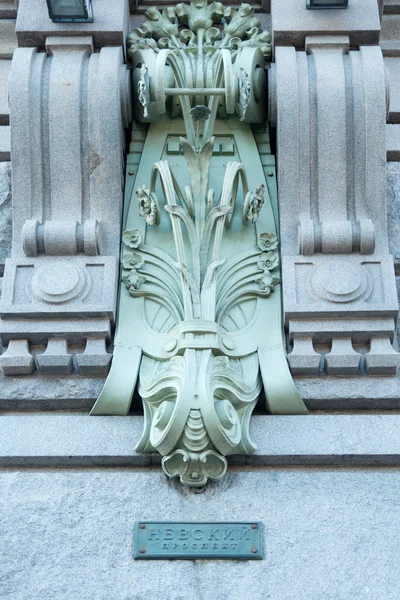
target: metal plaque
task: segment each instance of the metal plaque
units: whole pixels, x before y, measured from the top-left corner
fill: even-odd
[[[134,559],[229,559],[246,560],[263,558],[263,526],[261,522],[216,522],[200,523],[196,522],[140,521],[135,523],[134,554]]]

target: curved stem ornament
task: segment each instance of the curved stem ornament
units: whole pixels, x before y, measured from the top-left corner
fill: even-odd
[[[134,75],[139,76],[139,108],[148,110],[148,121],[157,120],[162,113],[182,114],[186,136],[181,138],[182,120],[174,129],[171,121],[151,126],[148,136],[158,148],[155,161],[146,156],[147,142],[138,171],[141,175],[135,201],[128,210],[128,227],[123,236],[123,267],[116,354],[107,383],[94,411],[97,415],[116,398],[111,381],[117,387],[125,355],[133,358],[131,386],[123,386],[124,400],[118,399],[118,414],[127,413],[138,375],[138,390],[143,402],[145,417],[144,431],[137,450],[161,453],[163,471],[170,477],[179,476],[183,484],[202,487],[209,479],[219,480],[227,470],[227,456],[255,452],[249,430],[251,415],[263,387],[272,412],[301,413],[307,412],[295,388],[286,363],[282,335],[278,244],[269,189],[259,160],[246,160],[246,151],[258,152],[248,122],[266,121],[262,74],[256,74],[268,52],[268,38],[259,33],[259,24],[250,5],[243,4],[237,9],[225,9],[221,3],[193,0],[190,5],[179,4],[162,12],[150,8],[144,25],[129,36]],[[237,113],[228,124],[214,132],[216,119]],[[140,353],[132,351],[133,344],[139,345]],[[172,159],[167,161],[170,139]],[[190,28],[179,32],[180,24]],[[228,139],[228,151],[221,149]],[[246,149],[238,149],[238,139]],[[213,25],[222,23],[221,31]],[[273,375],[277,368],[279,382]]]

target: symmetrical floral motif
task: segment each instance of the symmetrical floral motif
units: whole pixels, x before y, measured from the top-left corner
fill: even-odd
[[[198,127],[213,117],[211,110],[198,104],[189,114],[196,131],[194,146],[184,137],[180,141],[192,184],[182,193],[167,161],[161,160],[154,165],[149,189],[144,185],[138,188],[139,212],[149,226],[160,222],[155,188],[159,177],[163,191],[164,209],[170,216],[177,260],[160,255],[158,250],[143,243],[137,230],[127,230],[122,237],[127,248],[138,248],[137,252],[127,251],[123,257],[123,281],[132,297],[150,297],[176,315],[176,327],[183,328],[184,336],[173,329],[172,338],[164,347],[175,354],[169,361],[161,363],[149,358],[143,359],[139,377],[139,391],[145,407],[145,430],[138,448],[143,451],[158,450],[163,456],[162,467],[169,476],[179,475],[183,483],[194,486],[204,485],[209,478],[218,479],[224,475],[227,465],[226,454],[254,451],[248,432],[249,419],[261,389],[258,358],[255,352],[240,360],[246,365],[246,373],[234,367],[235,360],[223,354],[236,345],[225,335],[222,323],[226,315],[244,299],[270,296],[279,281],[270,272],[278,267],[277,237],[273,234],[260,234],[261,248],[249,248],[243,258],[247,266],[243,272],[237,259],[227,263],[220,255],[222,239],[232,220],[238,192],[241,187],[245,201],[246,222],[254,223],[264,203],[264,185],[258,186],[254,192],[249,192],[245,170],[241,162],[228,162],[218,202],[214,190],[208,188],[209,169],[214,146],[214,137],[205,140]],[[150,266],[161,259],[165,267],[165,282],[161,282]],[[216,355],[210,347],[210,335],[211,331],[220,351]],[[189,241],[189,248],[184,243],[185,234]],[[173,281],[165,286],[172,273]],[[176,295],[176,282],[181,290]],[[144,264],[143,255],[149,256]]]
[[[263,386],[270,410],[278,412],[283,403],[285,413],[294,413],[303,406],[288,370],[282,339],[279,296],[270,297],[278,283],[278,239],[274,232],[258,234],[258,229],[272,227],[272,218],[260,213],[267,190],[264,182],[250,192],[244,165],[237,161],[227,162],[224,174],[217,159],[210,178],[211,161],[215,145],[214,127],[217,116],[237,115],[240,119],[253,123],[264,123],[266,118],[264,58],[271,53],[269,34],[261,33],[252,7],[248,4],[228,9],[218,2],[191,0],[190,5],[178,4],[161,12],[154,8],[147,10],[145,23],[128,37],[137,89],[136,116],[153,121],[166,112],[168,96],[176,97],[169,107],[173,116],[183,115],[186,136],[180,138],[180,147],[187,165],[187,172],[182,170],[181,157],[175,176],[167,160],[156,160],[146,183],[137,189],[138,210],[145,223],[129,209],[128,222],[143,229],[128,228],[123,234],[122,281],[128,291],[121,289],[118,338],[113,366],[95,414],[116,406],[114,414],[127,414],[138,375],[138,391],[143,401],[145,417],[143,434],[137,449],[143,452],[158,452],[163,456],[162,467],[169,477],[177,476],[187,485],[202,486],[210,479],[220,479],[226,471],[228,454],[251,454],[255,449],[249,434],[250,417]],[[237,139],[247,139],[245,128],[236,118]],[[132,364],[128,385],[123,379],[127,364]],[[261,167],[253,170],[262,177]]]
[[[264,55],[268,60],[271,56],[271,35],[267,32],[260,32],[260,21],[254,17],[254,8],[249,4],[241,4],[239,8],[225,7],[221,2],[213,2],[209,5],[207,0],[192,0],[191,4],[178,4],[174,7],[167,7],[161,12],[155,7],[149,8],[145,14],[146,21],[140,27],[133,30],[128,37],[128,44],[130,55],[136,50],[150,48],[156,51],[167,48],[180,50],[189,55],[196,55],[198,47],[199,35],[204,40],[204,51],[208,54],[212,54],[221,47],[227,48],[235,52],[244,47],[260,47]],[[222,23],[222,29],[215,26]],[[190,29],[182,29],[181,26],[186,26]]]
[[[143,452],[158,452],[163,456],[162,466],[166,474],[192,486],[202,486],[210,479],[220,479],[227,469],[227,455],[252,453],[255,449],[249,434],[250,418],[263,386],[270,411],[292,414],[307,412],[289,373],[283,344],[279,290],[271,297],[278,284],[278,240],[275,234],[271,207],[260,215],[267,189],[260,165],[252,166],[252,180],[257,172],[263,182],[250,192],[244,165],[234,160],[226,164],[216,156],[211,172],[211,161],[215,147],[214,128],[217,115],[225,119],[232,114],[231,138],[237,155],[253,144],[249,127],[237,121],[264,124],[266,120],[266,98],[265,59],[271,56],[270,35],[260,31],[260,25],[249,3],[227,9],[219,2],[192,0],[161,11],[150,7],[143,25],[130,34],[128,43],[137,93],[134,100],[135,119],[153,122],[166,113],[183,117],[186,135],[178,140],[187,165],[187,173],[179,156],[175,175],[168,160],[157,160],[165,152],[166,127],[159,148],[157,144],[157,127],[150,131],[149,146],[155,153],[155,161],[145,183],[136,190],[139,216],[129,206],[127,230],[123,233],[122,286],[119,302],[118,331],[112,368],[103,391],[94,409],[95,414],[127,414],[137,380],[145,415],[143,435],[137,449]],[[138,171],[143,172],[150,158],[144,156]],[[170,129],[176,134],[181,124]]]
[[[260,22],[254,15],[254,8],[249,4],[242,4],[237,8],[226,8],[219,2],[208,3],[208,0],[191,0],[190,4],[178,4],[160,11],[154,7],[148,9],[145,14],[145,21],[141,27],[133,30],[128,37],[129,54],[137,71],[136,85],[139,103],[143,108],[143,118],[151,120],[166,111],[166,98],[173,93],[180,96],[173,104],[174,115],[180,103],[184,119],[193,102],[197,104],[204,95],[195,96],[192,92],[196,89],[214,88],[213,94],[221,108],[229,114],[237,113],[242,121],[247,118],[250,107],[252,116],[259,112],[258,122],[265,121],[265,106],[260,97],[255,98],[255,92],[252,88],[256,69],[263,74],[263,62],[271,58],[270,33],[260,31]],[[167,85],[166,64],[172,69],[175,81],[172,87],[181,88],[175,91]],[[257,94],[266,89],[265,80],[257,76]],[[155,98],[150,109],[150,83],[152,79]],[[190,142],[190,133],[186,132]]]

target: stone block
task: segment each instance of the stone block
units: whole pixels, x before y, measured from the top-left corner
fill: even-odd
[[[38,365],[39,371],[44,375],[50,375],[65,376],[71,373],[72,369],[72,356],[68,351],[66,339],[54,338],[49,340],[45,352],[36,356],[36,360]]]
[[[94,23],[73,23],[65,24],[52,22],[49,17],[46,0],[20,0],[16,25],[16,33],[19,46],[36,47],[44,47],[46,38],[53,35],[62,36],[71,36],[88,35],[93,36],[94,44],[97,49],[106,46],[125,46],[125,41],[128,31],[128,0],[94,0],[93,4],[94,16]]]
[[[27,339],[23,340],[14,340],[9,344],[5,353],[0,358],[0,364],[4,374],[9,376],[22,375],[30,375],[34,370],[35,366],[34,359],[29,350],[29,345]]]
[[[37,318],[39,313],[61,317],[83,317],[108,316],[112,318],[114,313],[116,298],[115,284],[117,267],[115,257],[89,257],[75,256],[73,257],[38,257],[22,259],[7,259],[6,264],[4,286],[0,306],[1,316],[5,318],[12,316]]]
[[[316,255],[309,257],[283,257],[282,262],[285,275],[284,302],[286,320],[302,317],[313,319],[320,317],[338,318],[340,310],[341,318],[363,318],[373,317],[381,311],[382,316],[396,318],[398,313],[398,298],[393,273],[393,260],[390,255],[361,257],[355,254],[327,258]]]
[[[77,345],[83,345],[88,337],[99,339],[110,339],[110,321],[106,318],[99,318],[95,319],[87,318],[63,319],[59,318],[55,319],[50,315],[48,318],[32,319],[10,319],[4,320],[1,324],[1,335],[3,343],[6,344],[11,340],[18,339],[22,337],[23,332],[27,332],[30,337],[34,338],[35,344],[43,345],[47,344],[48,339],[52,337],[59,338],[66,336],[70,344]]]
[[[385,57],[385,65],[388,69],[390,85],[390,112],[388,122],[391,123],[400,123],[400,57]],[[399,37],[400,35],[400,29],[399,31]]]
[[[303,376],[294,376],[296,386],[310,411],[338,411],[361,410],[367,411],[385,410],[400,411],[400,377],[376,376],[372,377],[348,376]],[[0,372],[0,410],[5,411],[39,411],[72,410],[90,412],[104,386],[104,378],[94,377],[78,377],[74,375],[66,377],[44,377],[37,372],[32,378],[6,377]],[[74,329],[72,337],[76,336],[76,322],[58,320],[58,337],[62,335],[63,325]],[[12,320],[9,325],[15,340],[19,329],[25,330],[26,325]],[[45,344],[49,336],[49,329],[40,322],[32,323],[45,332],[37,335],[45,338]],[[86,318],[80,325],[90,330],[91,325]],[[141,410],[141,403],[134,405],[133,411]],[[4,321],[1,326],[2,334],[5,326]],[[76,354],[76,359],[83,354]]]
[[[400,28],[400,14],[384,14],[382,21],[381,46],[384,56],[400,56],[400,38],[399,34]]]
[[[326,362],[326,372],[330,375],[340,374],[341,375],[352,375],[359,373],[360,367],[361,357],[359,353],[355,352],[352,343],[351,338],[334,338],[332,341],[332,346],[330,351],[326,356],[325,360]]]
[[[384,337],[380,338],[373,338],[371,341],[371,347],[365,358],[366,372],[371,375],[395,375],[400,364],[400,354],[394,350],[388,337]]]
[[[390,124],[386,126],[387,140],[387,160],[390,161],[396,162],[400,161],[400,124]]]
[[[366,411],[375,410],[400,410],[400,376],[393,377],[379,376],[370,377],[350,376],[336,377],[338,376],[310,377],[295,377],[296,386],[307,406],[310,411],[335,411],[362,410]]]
[[[2,0],[0,2],[0,19],[15,19],[17,15],[17,8],[16,3],[12,1]]]
[[[293,338],[293,350],[288,356],[290,368],[293,375],[301,374],[302,375],[318,375],[320,371],[321,356],[314,350],[311,336],[304,338]]]
[[[305,0],[272,0],[271,7],[273,39],[275,46],[281,45],[294,46],[298,49],[304,49],[306,36],[323,35],[349,35],[352,48],[369,44],[378,44],[380,35],[380,19],[378,5],[376,0],[350,0],[347,10],[307,10]]]
[[[11,60],[5,59],[0,60],[0,126],[9,125],[9,114],[8,91],[8,77],[10,72],[11,66]]]
[[[6,161],[10,161],[11,155],[10,126],[0,126],[0,162]]]
[[[384,0],[384,13],[387,14],[400,14],[400,0]]]
[[[5,376],[0,371],[0,404],[1,410],[15,411],[20,410],[24,411],[41,410],[47,411],[60,410],[67,410],[84,411],[88,414],[100,393],[104,384],[104,378],[67,376],[60,377],[54,376],[46,377],[37,372],[32,377],[27,378]]]
[[[90,54],[94,53],[93,38],[91,35],[69,36],[61,37],[57,35],[47,37],[45,41],[45,50],[48,55],[54,55],[57,51],[64,50],[69,52],[74,51],[86,51]]]
[[[77,355],[77,361],[79,374],[83,376],[87,376],[106,377],[108,372],[112,356],[111,354],[107,353],[106,348],[105,339],[88,338],[86,342],[86,346],[83,353]]]
[[[14,51],[17,47],[17,40],[15,30],[15,26],[16,22],[15,19],[0,19],[0,59],[11,59],[13,55]]]
[[[354,415],[274,416],[253,416],[250,426],[250,434],[257,447],[255,454],[246,457],[246,464],[262,466],[293,465],[393,465],[400,465],[399,415]],[[141,436],[144,417],[131,415],[124,417],[112,416],[90,417],[78,413],[44,414],[30,412],[18,415],[11,413],[0,416],[0,426],[2,433],[0,440],[0,463],[1,467],[34,466],[65,466],[126,465],[137,466],[154,464],[160,462],[160,456],[146,453],[137,453],[134,449]],[[233,465],[244,457],[231,456],[228,461]]]

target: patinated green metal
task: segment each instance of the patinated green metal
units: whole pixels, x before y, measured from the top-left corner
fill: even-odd
[[[204,559],[259,560],[263,559],[263,522],[210,522],[206,523],[190,522],[146,521],[135,522],[134,547],[134,556],[135,560],[168,559],[181,559],[185,560]]]
[[[137,96],[137,118],[151,123],[133,185],[128,176],[125,228],[122,239],[120,300],[114,359],[109,377],[91,414],[127,414],[137,381],[145,412],[144,432],[137,449],[143,452],[160,452],[164,472],[190,486],[202,486],[210,479],[220,479],[226,473],[228,455],[254,453],[249,427],[251,415],[263,386],[269,411],[281,414],[307,414],[289,371],[283,342],[279,263],[275,166],[268,144],[264,63],[269,37],[261,33],[249,5],[227,10],[217,3],[200,0],[160,12],[155,9],[148,12],[145,25],[131,36],[131,52]],[[254,138],[249,122],[261,124]],[[224,16],[224,34],[214,26]],[[178,31],[178,25],[187,23],[191,30]],[[143,133],[133,128],[133,141]]]

